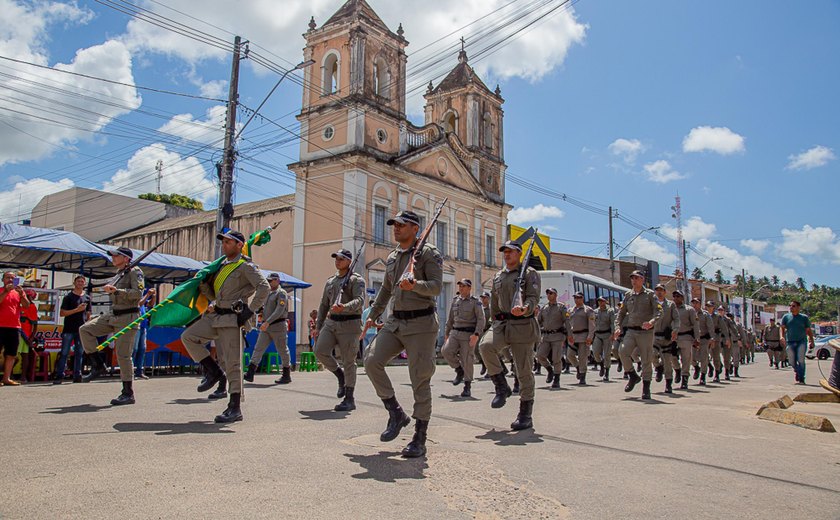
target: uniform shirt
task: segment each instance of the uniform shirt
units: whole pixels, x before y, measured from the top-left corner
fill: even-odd
[[[404,291],[399,286],[399,281],[413,253],[413,249],[405,250],[399,247],[393,250],[387,258],[383,284],[379,291],[373,304],[369,318],[376,320],[384,311],[389,301],[393,295],[393,311],[413,311],[434,308],[442,287],[442,258],[436,247],[428,243],[423,246],[419,259],[415,263],[414,276],[416,283],[412,291]]]
[[[288,294],[279,284],[276,290],[270,290],[265,302],[263,309],[263,321],[269,324],[268,327],[276,326],[285,327],[285,322],[288,316]]]
[[[490,328],[492,316],[491,315],[490,308],[489,304],[485,306],[483,306],[483,310],[485,318],[484,331],[488,330]]]
[[[603,311],[600,307],[594,308],[595,320],[595,331],[599,334],[607,334],[605,333],[613,334],[615,329],[615,310],[608,306]]]
[[[532,316],[539,302],[539,296],[541,288],[541,283],[539,275],[533,268],[527,266],[524,276],[524,282],[521,286],[517,286],[519,275],[520,267],[510,270],[504,268],[500,269],[494,277],[491,295],[491,312],[493,316],[504,313],[509,314],[511,310],[516,292],[524,288],[524,295],[522,299],[522,304],[526,309],[524,316]]]
[[[336,302],[341,291],[341,298],[340,302],[345,308],[336,314],[343,315],[361,315],[363,308],[365,292],[365,281],[358,273],[351,272],[347,285],[343,289],[340,289],[346,277],[336,273],[326,281],[320,304],[319,304],[316,328],[321,330],[327,317],[332,314],[331,308]],[[350,325],[341,325],[341,328],[361,328],[361,319],[357,320],[349,320],[335,323],[350,323]]]
[[[459,294],[453,298],[445,328],[445,335],[448,337],[454,328],[467,328],[471,329],[470,334],[481,335],[484,329],[485,323],[484,310],[479,299],[473,296],[462,298]],[[458,332],[468,332],[466,331],[455,331]]]
[[[144,277],[142,270],[135,266],[118,281],[115,286],[117,290],[109,295],[112,305],[112,310],[117,310],[138,309],[138,303],[142,296],[145,288]]]
[[[671,332],[680,331],[680,317],[675,305],[672,301],[666,299],[657,302],[660,304],[662,310],[660,318],[655,323],[654,330],[658,337],[663,337],[670,342]]]
[[[786,341],[791,342],[805,341],[807,337],[806,330],[810,328],[810,320],[807,315],[800,313],[798,315],[794,315],[791,313],[787,313],[782,319],[781,325],[786,328],[785,333],[785,337]]]
[[[220,288],[217,295],[213,289],[215,276],[205,281],[199,286],[200,290],[210,301],[214,301],[216,306],[221,308],[230,309],[236,302],[241,301],[245,302],[253,295],[248,307],[256,313],[264,304],[270,291],[270,286],[257,267],[246,255],[240,255],[232,260],[225,260],[221,266],[237,262],[241,259],[245,261],[230,273]]]
[[[573,335],[575,344],[594,339],[595,325],[595,316],[592,308],[587,305],[575,306],[569,313],[569,320],[571,327],[571,332]]]
[[[780,342],[781,338],[781,327],[777,324],[773,324],[765,328],[762,332],[762,338],[763,342]]]
[[[662,314],[662,308],[656,298],[655,294],[649,289],[643,288],[641,292],[637,293],[632,290],[628,291],[625,295],[622,306],[616,318],[615,323],[617,327],[640,327],[645,322],[649,322],[652,320],[658,320]]]
[[[730,337],[729,334],[729,330],[728,326],[726,322],[726,318],[717,313],[712,315],[713,319],[715,337],[717,340],[720,346],[723,346],[724,342],[729,341]]]
[[[729,339],[731,343],[731,347],[736,342],[740,342],[741,338],[740,332],[735,322],[727,317],[725,317],[724,320],[728,328],[729,334]]]
[[[678,336],[681,335],[685,339],[689,333],[695,341],[699,341],[701,335],[699,323],[695,309],[685,304],[678,306],[674,304],[679,317],[680,327],[678,330]]]
[[[543,333],[547,337],[543,339],[551,341],[555,340],[555,336],[570,334],[571,326],[568,320],[569,314],[567,307],[562,303],[558,302],[554,304],[547,303],[540,307],[540,312],[538,313],[537,320]],[[557,332],[546,334],[546,331],[554,330]]]
[[[714,321],[712,315],[706,311],[701,309],[701,310],[697,317],[700,336],[701,339],[715,339],[714,328]]]

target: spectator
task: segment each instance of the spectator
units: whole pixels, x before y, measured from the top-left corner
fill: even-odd
[[[30,382],[30,367],[34,372],[34,365],[33,360],[34,356],[35,338],[38,327],[38,309],[36,305],[32,304],[21,309],[20,319],[21,327],[19,346],[18,352],[21,357],[21,380],[25,382]],[[37,296],[36,292],[32,288],[28,288],[23,291],[30,302],[34,302]]]
[[[89,317],[90,311],[90,298],[85,292],[86,278],[80,274],[74,278],[73,290],[63,297],[60,309],[60,316],[64,318],[64,324],[62,334],[62,347],[56,365],[53,384],[62,384],[71,345],[74,349],[73,376],[73,383],[81,382],[84,353],[79,333],[79,329]]]
[[[801,305],[799,301],[793,300],[790,304],[790,311],[782,318],[781,327],[787,348],[788,357],[795,371],[795,379],[798,384],[805,384],[805,344],[806,338],[809,338],[810,347],[814,349],[814,338],[809,317],[800,313]]]
[[[316,326],[317,318],[317,314],[318,314],[317,310],[312,310],[310,313],[310,318],[308,322],[308,328],[309,340],[310,352],[312,352],[314,348],[315,341],[314,332]]]
[[[135,337],[135,343],[133,351],[135,371],[134,378],[146,380],[150,378],[144,374],[144,364],[147,345],[146,344],[147,332],[149,325],[149,319],[147,318],[140,323],[138,332]],[[150,288],[144,294],[139,303],[139,313],[142,315],[147,312],[149,303],[155,294],[155,290]]]
[[[22,307],[27,307],[31,304],[24,292],[17,284],[17,278],[15,272],[5,272],[2,278],[2,289],[0,289],[0,344],[4,352],[4,370],[1,385],[12,386],[17,386],[20,384],[10,378],[16,361],[20,335],[20,316]]]

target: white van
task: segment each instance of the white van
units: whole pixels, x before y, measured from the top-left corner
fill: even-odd
[[[585,303],[593,308],[597,307],[597,299],[600,295],[606,298],[609,306],[615,308],[629,289],[613,283],[608,280],[596,276],[565,270],[551,270],[547,271],[538,271],[541,279],[541,293],[540,303],[544,305],[547,301],[544,291],[549,288],[555,288],[558,293],[558,300],[570,307],[574,307],[573,296],[574,292],[583,292]]]

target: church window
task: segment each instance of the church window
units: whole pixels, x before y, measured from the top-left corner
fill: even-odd
[[[487,111],[484,115],[483,127],[484,139],[484,143],[485,147],[492,149],[493,147],[493,136],[492,138],[493,131],[493,127],[490,114]]]
[[[334,51],[330,51],[325,57],[322,68],[323,82],[322,88],[323,90],[323,95],[329,95],[339,92],[339,55]]]
[[[335,131],[333,126],[328,126],[324,128],[323,133],[323,137],[324,141],[331,141],[334,136]]]
[[[442,125],[447,133],[457,133],[457,113],[453,110],[451,110],[445,114],[442,123]]]
[[[378,142],[381,144],[385,144],[387,142],[388,136],[386,130],[379,128],[376,133]]]
[[[377,243],[386,243],[386,221],[387,207],[380,205],[375,205],[374,210],[374,241]]]
[[[377,57],[374,63],[374,92],[375,94],[384,98],[390,98],[390,75],[387,64],[382,57]]]

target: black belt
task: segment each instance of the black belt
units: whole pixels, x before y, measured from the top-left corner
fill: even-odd
[[[393,310],[393,316],[397,319],[405,320],[417,318],[427,316],[434,314],[436,310],[435,307],[429,307],[429,308],[417,310],[401,311]]]
[[[214,307],[214,312],[219,315],[238,314],[233,309],[229,308]]]
[[[596,334],[610,333],[612,331],[609,329],[605,329],[603,330],[596,330],[595,333]]]
[[[565,328],[561,328],[557,329],[545,330],[546,329],[541,330],[541,333],[546,334],[550,334],[561,333],[565,334],[566,332]]]
[[[662,332],[655,332],[654,335],[656,337],[666,337],[666,333]]]
[[[711,339],[711,336],[708,334],[701,336],[700,339]]]
[[[644,329],[640,326],[626,326],[628,327],[623,327],[623,329],[628,330],[643,331]]]
[[[494,316],[495,321],[518,320],[524,320],[529,319],[533,316],[525,316],[527,315],[519,316],[515,316],[509,313],[499,313]]]
[[[349,321],[356,320],[361,320],[362,315],[344,315],[340,314],[338,315],[334,315],[330,314],[328,318],[334,321],[339,322]]]
[[[113,315],[117,316],[136,313],[139,313],[139,308],[135,307],[136,308],[122,309],[112,309],[112,311]]]
[[[453,327],[453,329],[452,330],[464,332],[475,332],[475,327]]]
[[[693,335],[693,331],[688,331],[686,332],[680,332],[679,331],[678,336],[689,335]]]
[[[590,332],[588,330],[587,328],[586,330],[582,330],[574,331],[573,329],[573,334],[586,333]]]

